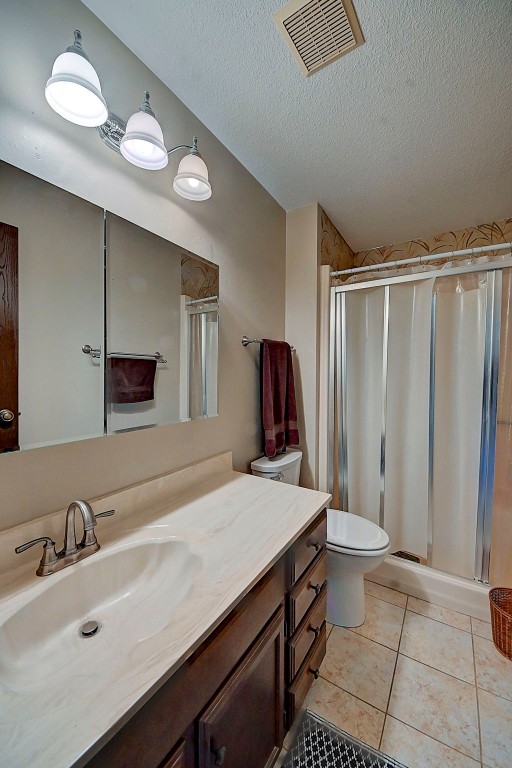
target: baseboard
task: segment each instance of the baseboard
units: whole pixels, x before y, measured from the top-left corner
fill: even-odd
[[[488,594],[489,590],[488,586],[394,557],[388,557],[378,568],[369,574],[369,580],[433,603],[485,621],[490,621],[490,611]]]

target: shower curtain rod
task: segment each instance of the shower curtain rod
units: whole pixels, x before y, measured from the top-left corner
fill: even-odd
[[[186,303],[187,306],[199,304],[207,302],[216,301],[218,300],[218,296],[211,296],[209,297],[201,298],[188,301]]]
[[[437,254],[428,254],[424,256],[415,257],[399,260],[385,262],[342,270],[334,271],[330,273],[330,277],[336,277],[347,274],[353,274],[393,267],[398,267],[407,264],[422,264],[428,261],[444,259],[456,258],[473,255],[490,251],[501,250],[508,248],[512,248],[512,243],[508,242],[459,250],[445,252]]]

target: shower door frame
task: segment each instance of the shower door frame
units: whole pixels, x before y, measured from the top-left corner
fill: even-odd
[[[343,395],[347,379],[346,296],[347,292],[384,287],[383,318],[381,411],[380,465],[380,499],[379,520],[382,528],[384,520],[387,377],[389,330],[389,306],[391,285],[428,279],[482,272],[487,272],[484,364],[480,458],[474,580],[487,584],[489,576],[494,484],[497,414],[497,394],[498,386],[501,326],[502,269],[512,268],[512,256],[497,262],[488,262],[393,276],[332,287],[330,306],[329,385],[328,474],[329,492],[333,493],[335,469],[342,509],[348,509],[347,422],[347,399]],[[433,522],[434,448],[435,362],[436,324],[436,296],[433,292],[431,308],[429,407],[427,565],[432,565]],[[334,467],[336,425],[338,466]]]

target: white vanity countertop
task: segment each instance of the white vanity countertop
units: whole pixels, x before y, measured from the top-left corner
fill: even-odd
[[[91,502],[95,513],[114,507],[116,516],[99,520],[95,531],[103,550],[81,562],[47,578],[34,576],[40,554],[38,547],[13,558],[13,547],[36,536],[51,535],[60,547],[64,528],[62,511],[0,534],[0,551],[5,558],[0,573],[0,764],[14,768],[66,768],[85,765],[95,752],[152,694],[181,665],[331,500],[328,494],[273,482],[232,471],[230,453],[223,454],[179,471]],[[37,683],[17,685],[11,669],[4,668],[1,625],[21,606],[43,594],[55,579],[64,579],[67,571],[92,564],[95,557],[129,541],[172,536],[185,541],[200,562],[188,596],[174,609],[171,621],[154,635],[125,648],[122,636],[116,646],[95,657],[90,653],[83,669],[78,658],[65,678],[49,679],[42,674]],[[90,648],[101,638],[101,631],[96,638],[82,641]],[[37,621],[32,631],[37,638]]]

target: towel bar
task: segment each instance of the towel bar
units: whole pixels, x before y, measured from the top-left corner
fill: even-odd
[[[122,352],[112,352],[108,353],[107,357],[118,357],[141,358],[154,358],[160,363],[165,364],[168,362],[160,352],[150,354],[128,353]],[[86,354],[90,354],[94,358],[101,358],[101,348],[93,348],[87,344],[82,346],[82,351]]]
[[[250,339],[246,336],[244,335],[241,340],[242,345],[245,347],[249,344],[256,343],[262,343],[263,339]],[[295,351],[295,347],[291,345],[290,346],[291,351]]]

